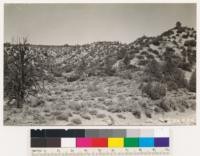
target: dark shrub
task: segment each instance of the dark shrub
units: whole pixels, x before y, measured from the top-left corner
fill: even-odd
[[[192,73],[189,83],[189,90],[193,92],[196,92],[196,70]]]
[[[73,71],[73,67],[68,65],[66,67],[65,66],[63,70],[67,73],[72,72]]]
[[[185,41],[184,45],[186,46],[190,46],[195,47],[196,45],[196,41],[194,40],[188,40],[186,41]]]
[[[139,59],[144,59],[144,56],[140,55],[135,56]]]
[[[124,79],[132,79],[132,75],[130,70],[128,70],[118,73],[118,77],[119,76]]]
[[[131,56],[130,57],[127,55],[126,55],[123,60],[123,61],[126,66],[129,65]]]
[[[112,59],[114,58],[110,56],[107,56],[104,61],[103,72],[109,76],[113,76],[115,74],[115,70],[113,69],[112,68],[112,67],[115,62],[113,61],[116,61]]]
[[[169,36],[175,33],[171,30],[169,30],[161,34],[161,36]]]
[[[168,81],[167,84],[167,89],[168,91],[177,90],[178,88],[177,84],[173,81]]]
[[[143,51],[142,50],[141,55],[147,56],[149,54],[145,51]]]
[[[152,50],[152,54],[153,53],[157,55],[159,55],[159,52],[156,50]]]
[[[146,60],[140,60],[138,64],[139,65],[145,65],[149,62]]]
[[[153,40],[152,44],[156,46],[159,46],[160,44],[158,39],[156,38],[157,39]]]
[[[176,28],[178,28],[182,27],[182,25],[180,21],[177,21],[176,24]]]
[[[62,72],[59,70],[54,70],[53,73],[54,76],[57,77],[62,77]]]
[[[178,69],[174,70],[173,76],[172,76],[174,80],[174,81],[178,86],[180,88],[187,88],[188,86],[187,80],[185,78],[184,72],[180,69],[176,68]]]
[[[148,64],[146,68],[147,75],[148,73],[149,75],[149,76],[157,79],[161,79],[162,78],[162,74],[161,65],[155,60],[151,60]]]
[[[185,28],[183,27],[179,27],[177,31],[177,33],[180,33],[184,32]]]
[[[189,34],[185,34],[181,36],[185,39],[188,38]]]
[[[178,67],[186,71],[191,71],[191,65],[192,64],[183,62],[181,63],[180,63]]]
[[[132,111],[132,114],[138,119],[142,118],[141,117],[141,112],[139,110],[136,110]]]
[[[117,58],[120,59],[124,58],[127,52],[127,49],[123,48],[121,48],[117,53]]]
[[[146,58],[154,60],[155,58],[153,57],[155,56],[150,54],[146,56],[148,57]]]
[[[188,59],[191,64],[197,63],[196,62],[196,50],[194,50],[188,49]]]
[[[68,82],[72,82],[77,80],[81,77],[77,74],[73,74],[75,75],[72,75],[69,77],[67,79]]]

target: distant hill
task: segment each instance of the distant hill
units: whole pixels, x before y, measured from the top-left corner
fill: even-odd
[[[175,27],[168,30],[159,35],[154,37],[150,37],[144,36],[139,38],[133,42],[128,44],[124,44],[119,42],[95,42],[90,44],[80,45],[68,45],[68,44],[61,46],[34,45],[30,45],[30,50],[35,54],[39,55],[42,60],[48,64],[50,63],[52,67],[56,67],[56,72],[62,72],[62,73],[74,71],[80,69],[82,74],[84,72],[90,75],[104,74],[106,70],[110,70],[107,72],[112,74],[112,73],[133,68],[134,69],[140,70],[144,69],[147,64],[152,60],[156,60],[157,62],[161,62],[165,61],[165,57],[169,50],[173,52],[173,57],[177,59],[178,67],[184,71],[189,72],[193,71],[195,67],[196,63],[196,31],[192,28],[185,27],[178,23]],[[9,47],[13,45],[6,43],[4,46],[5,51],[8,51]]]

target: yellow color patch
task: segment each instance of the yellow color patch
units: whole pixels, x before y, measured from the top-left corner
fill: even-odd
[[[124,138],[108,138],[108,147],[124,147]]]

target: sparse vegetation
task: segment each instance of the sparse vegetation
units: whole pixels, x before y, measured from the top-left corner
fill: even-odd
[[[5,105],[4,109],[5,115],[4,122],[9,125],[16,124],[23,125],[30,124],[36,124],[51,125],[56,123],[68,125],[83,125],[87,124],[92,125],[128,125],[132,125],[137,124],[145,119],[144,123],[155,121],[165,123],[169,121],[161,121],[157,118],[161,112],[165,118],[165,113],[172,111],[183,112],[187,112],[187,109],[196,110],[196,105],[195,101],[196,97],[196,60],[196,30],[184,27],[178,22],[175,27],[155,37],[150,37],[144,36],[129,44],[125,44],[118,42],[95,42],[90,44],[80,45],[50,46],[23,44],[10,44],[6,43],[4,47],[4,91]],[[13,108],[16,107],[23,103],[24,108]],[[29,61],[23,65],[23,59]]]

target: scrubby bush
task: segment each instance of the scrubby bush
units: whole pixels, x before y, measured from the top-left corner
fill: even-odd
[[[192,50],[190,47],[188,50],[188,59],[191,65],[195,64],[196,62],[196,50]]]
[[[145,56],[140,55],[135,56],[139,59],[142,59],[143,61],[144,57]]]
[[[165,53],[164,54],[165,58],[165,62],[162,69],[164,76],[164,80],[165,82],[170,81],[172,81],[176,83],[179,88],[182,88],[187,87],[187,82],[185,78],[184,72],[180,69],[178,68],[178,64],[179,65],[181,61],[180,62],[180,58],[176,57],[174,53],[174,50],[171,48],[167,48]]]
[[[180,28],[176,28],[178,29],[177,32],[178,33],[180,34],[181,33],[185,31],[185,28],[183,27],[178,27]]]
[[[147,94],[152,100],[160,99],[160,98],[165,96],[166,94],[166,89],[165,85],[158,82],[151,82],[147,83],[144,87],[143,85],[142,92],[143,92]]]
[[[196,46],[196,40],[186,40],[184,44],[185,46],[189,46],[194,47]]]
[[[140,60],[138,63],[138,65],[146,65],[148,62],[148,60]]]
[[[189,82],[189,90],[193,92],[196,92],[196,69],[192,74],[190,79]]]
[[[78,125],[82,124],[82,122],[79,118],[75,118],[71,120],[72,123]]]
[[[162,67],[157,61],[153,59],[154,60],[151,60],[148,64],[146,68],[146,73],[149,74],[147,75],[151,77],[151,79],[154,79],[161,80],[162,76]]]
[[[157,55],[159,55],[159,52],[156,50],[152,50],[152,54],[153,53]]]
[[[128,70],[118,73],[118,76],[124,79],[132,79],[132,75],[130,70]]]
[[[124,64],[127,66],[128,66],[130,62],[131,56],[127,55],[126,55],[123,60]]]
[[[175,33],[171,30],[169,30],[161,34],[161,36],[169,36]]]
[[[76,80],[80,79],[80,75],[76,74],[74,74],[70,75],[68,78],[67,76],[67,81],[69,82],[78,81]]]
[[[156,40],[153,40],[152,44],[156,46],[159,46],[160,44],[158,39],[154,39]]]
[[[121,48],[117,53],[117,58],[120,59],[124,58],[127,52],[127,51],[125,48]]]
[[[177,90],[178,88],[177,84],[173,81],[168,81],[167,84],[167,89],[168,91]]]
[[[180,21],[177,21],[176,24],[176,28],[178,28],[182,27],[182,25]]]
[[[182,38],[186,39],[187,37],[188,39],[189,34],[185,34],[181,36],[183,37]]]
[[[191,65],[192,64],[183,62],[179,64],[178,67],[186,71],[191,71]]]
[[[104,64],[103,71],[106,75],[111,76],[113,76],[115,74],[115,70],[112,68],[113,64],[113,62],[114,62],[112,57],[111,56],[107,56],[104,60]]]
[[[57,69],[58,70],[54,70],[53,73],[53,75],[56,77],[62,77],[62,71]]]

